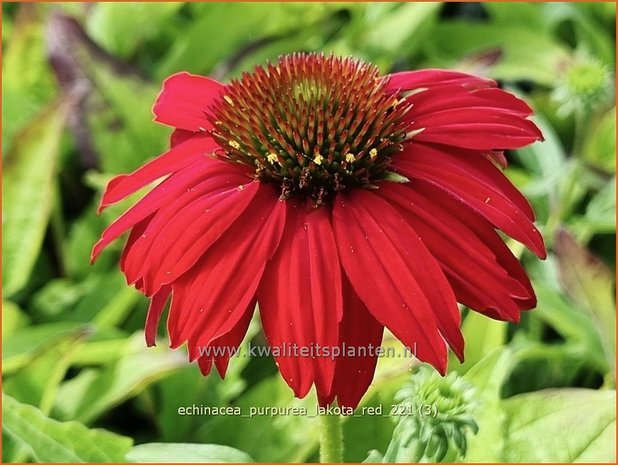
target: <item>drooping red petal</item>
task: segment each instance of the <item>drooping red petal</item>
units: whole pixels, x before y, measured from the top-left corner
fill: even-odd
[[[451,163],[436,163],[431,161],[432,156],[440,157],[440,151],[418,144],[410,144],[406,149],[407,155],[395,158],[394,166],[397,171],[411,179],[423,179],[444,190],[483,216],[498,228],[525,245],[541,258],[545,258],[546,253],[542,237],[528,216],[513,201],[510,196],[505,195],[495,182],[491,184],[479,176],[480,171],[470,172]]]
[[[487,88],[475,90],[470,90],[460,86],[454,86],[436,89],[431,89],[413,94],[408,99],[413,105],[412,115],[416,117],[458,109],[473,109],[477,111],[485,111],[489,109],[497,110],[525,117],[530,115],[534,112],[529,105],[523,100],[510,93],[498,88]]]
[[[279,243],[285,222],[287,204],[279,200],[271,185],[259,185],[259,189],[249,206],[243,213],[225,232],[190,271],[180,276],[172,284],[174,294],[168,324],[171,346],[175,348],[187,340],[191,360],[200,356],[199,348],[207,346],[213,340],[229,332],[242,317],[254,297],[266,263],[275,251]]]
[[[105,229],[100,239],[93,248],[90,261],[94,261],[103,249],[123,233],[136,224],[156,212],[163,206],[172,204],[182,194],[198,185],[212,174],[222,169],[234,175],[234,171],[241,168],[222,161],[204,157],[181,170],[172,174],[148,193],[115,221]]]
[[[531,221],[535,219],[534,213],[530,204],[524,196],[494,164],[487,156],[480,156],[478,151],[469,150],[430,144],[422,144],[400,154],[394,160],[395,167],[399,161],[423,164],[427,166],[435,166],[450,172],[455,172],[470,179],[492,191],[491,197],[499,196],[509,201]]]
[[[421,116],[409,115],[414,120],[411,131],[421,131],[414,136],[417,142],[429,142],[476,150],[483,150],[487,151],[505,149],[514,149],[522,147],[543,139],[541,132],[532,121],[523,118],[519,115],[511,114],[498,109],[487,109],[483,110],[463,108],[442,111]]]
[[[200,258],[241,214],[251,202],[259,188],[259,183],[254,181],[249,183],[215,190],[192,199],[183,207],[171,212],[169,207],[159,213],[151,224],[153,232],[147,231],[135,245],[130,256],[133,260],[127,262],[127,278],[135,280],[143,276],[145,293],[150,296],[163,285],[172,282],[197,262]],[[212,181],[210,186],[217,185]],[[215,181],[215,177],[208,180]]]
[[[336,359],[335,375],[330,396],[320,399],[321,406],[328,406],[336,397],[339,406],[356,408],[372,381],[377,363],[377,349],[381,344],[384,327],[372,315],[353,289],[345,273],[342,280],[344,309],[342,320],[339,325],[339,347],[342,352],[351,348],[354,352],[346,352]]]
[[[338,248],[343,266],[356,292],[376,319],[388,328],[422,360],[431,363],[441,372],[445,373],[447,358],[446,341],[459,357],[463,357],[463,338],[459,329],[460,317],[455,297],[438,264],[428,251],[416,233],[394,207],[373,193],[357,189],[346,195],[338,195],[334,210],[334,225]]]
[[[200,182],[208,165],[200,161],[193,164],[186,169],[169,177],[147,194],[112,223],[104,230],[99,240],[94,246],[91,253],[91,262],[94,262],[103,249],[126,231],[154,213],[163,205],[171,201],[177,196],[190,186]]]
[[[149,276],[147,289],[156,289],[160,283],[154,282],[152,277],[156,276],[163,262],[163,256],[167,254],[172,244],[177,242],[178,231],[200,234],[198,224],[207,221],[220,228],[211,228],[211,233],[222,232],[225,228],[225,222],[221,223],[221,219],[233,220],[230,216],[231,211],[226,211],[220,203],[228,203],[233,199],[239,200],[232,210],[237,211],[251,199],[245,194],[238,193],[238,186],[243,186],[250,182],[244,167],[216,160],[212,162],[212,166],[204,180],[184,190],[170,202],[161,206],[147,226],[131,244],[130,250],[126,251],[122,268],[126,275],[128,283],[132,283],[145,276]]]
[[[384,183],[377,192],[400,210],[410,224],[419,235],[431,253],[438,261],[455,292],[458,301],[480,312],[498,315],[500,319],[514,321],[519,320],[518,300],[531,298],[531,294],[528,288],[499,264],[493,250],[485,246],[485,236],[479,236],[463,222],[451,213],[441,201],[444,194],[424,181],[416,181],[414,187],[390,183]]]
[[[171,286],[165,286],[152,297],[147,313],[145,329],[145,337],[147,346],[154,346],[155,344],[158,324],[161,316],[171,292]]]
[[[249,304],[247,308],[236,324],[226,333],[213,339],[213,340],[201,349],[204,354],[198,358],[198,364],[203,375],[207,376],[210,372],[214,363],[221,378],[225,377],[230,358],[239,352],[239,347],[247,332],[255,308],[256,302],[255,297]]]
[[[173,148],[128,175],[120,175],[111,180],[108,184],[103,195],[98,210],[99,214],[108,206],[118,202],[139,189],[158,179],[187,167],[198,161],[206,159],[206,155],[210,155],[220,146],[208,136],[200,135]]]
[[[536,304],[536,298],[530,281],[524,269],[519,261],[513,254],[503,240],[496,232],[493,225],[477,212],[471,209],[450,194],[434,186],[419,182],[418,188],[426,191],[425,196],[438,203],[455,218],[464,224],[478,237],[482,239],[486,247],[490,249],[495,257],[498,264],[507,271],[510,276],[518,280],[521,285],[527,290],[527,297],[522,298],[513,296],[520,311],[532,309]],[[487,314],[494,318],[501,319],[500,313],[489,314],[489,308]],[[472,304],[471,307],[478,308]]]
[[[124,272],[125,268],[125,264],[128,256],[133,246],[138,239],[144,232],[155,214],[151,214],[146,218],[138,223],[132,228],[122,253],[120,259],[119,265],[122,272]]]
[[[164,81],[162,90],[158,96],[154,105],[153,110],[155,121],[174,127],[191,131],[206,131],[212,129],[212,126],[206,117],[206,113],[213,102],[222,92],[225,86],[215,80],[202,76],[182,72],[169,77]]]
[[[295,202],[277,253],[268,265],[258,291],[258,299],[262,323],[266,337],[271,347],[283,378],[299,397],[303,397],[314,382],[319,396],[327,396],[330,391],[334,375],[335,363],[331,357],[321,357],[311,353],[317,345],[330,348],[338,345],[338,328],[343,312],[343,303],[340,266],[328,208],[315,209],[302,202]],[[277,348],[292,347],[307,351],[299,356],[277,356]]]
[[[427,69],[423,70],[397,72],[384,77],[388,80],[387,89],[394,91],[407,91],[419,89],[439,89],[455,86],[460,86],[467,89],[478,89],[491,87],[495,87],[496,83],[493,80],[455,71],[439,69]]]

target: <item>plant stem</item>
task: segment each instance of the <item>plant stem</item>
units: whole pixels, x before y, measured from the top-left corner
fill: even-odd
[[[341,419],[339,415],[325,414],[319,415],[320,423],[320,463],[341,463],[343,459],[343,445]]]

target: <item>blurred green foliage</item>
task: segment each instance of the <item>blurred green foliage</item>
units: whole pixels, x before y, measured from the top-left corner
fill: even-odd
[[[94,209],[104,184],[114,175],[132,170],[165,148],[170,130],[151,122],[150,108],[163,78],[181,69],[227,81],[253,65],[287,52],[316,50],[352,55],[377,63],[383,72],[428,67],[446,67],[488,76],[530,101],[547,141],[508,155],[512,163],[506,173],[531,201],[550,252],[545,263],[535,260],[517,244],[511,244],[531,274],[540,304],[516,326],[490,320],[465,311],[466,363],[451,362],[450,368],[473,387],[478,404],[472,412],[479,433],[467,435],[466,461],[615,461],[615,84],[615,5],[611,3],[266,3],[195,3],[3,4],[2,136],[3,154],[3,461],[283,461],[317,460],[317,421],[305,416],[180,416],[177,408],[194,404],[214,407],[305,406],[311,411],[314,399],[295,400],[270,359],[234,358],[225,382],[214,375],[204,379],[181,351],[171,352],[163,339],[157,348],[145,349],[142,330],[147,302],[133,288],[127,288],[116,266],[120,245],[113,246],[93,267],[88,264],[90,248],[105,225],[131,202],[126,202],[97,217]],[[374,461],[405,456],[409,431],[381,415],[345,418],[346,461]],[[361,405],[390,408],[412,365],[409,360],[380,359],[374,383]],[[427,440],[441,445],[449,431],[426,429],[411,421],[414,428],[430,431]],[[257,344],[264,342],[256,321],[246,336]],[[388,337],[384,344],[399,344]]]

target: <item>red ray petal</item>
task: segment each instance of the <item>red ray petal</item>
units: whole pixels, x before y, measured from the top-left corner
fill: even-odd
[[[147,295],[152,295],[160,286],[172,282],[197,262],[204,254],[239,217],[251,202],[260,187],[256,181],[248,184],[205,195],[177,211],[168,224],[158,230],[149,243],[144,242],[148,248],[142,265],[145,291]]]
[[[429,163],[424,157],[428,148],[417,145],[408,147],[409,156],[398,157],[395,163],[396,169],[405,176],[412,179],[423,179],[451,194],[483,216],[498,228],[525,245],[541,258],[545,258],[546,254],[542,236],[527,216],[518,207],[512,200],[490,185],[483,183],[471,176],[469,172],[447,163]]]
[[[142,277],[148,276],[146,288],[152,293],[160,283],[154,280],[172,246],[178,242],[178,231],[185,231],[189,236],[202,235],[199,225],[208,223],[212,238],[224,231],[227,223],[220,220],[231,220],[230,215],[235,211],[241,210],[251,198],[246,192],[239,193],[237,186],[244,186],[248,180],[243,168],[239,165],[233,165],[223,162],[217,162],[210,171],[206,179],[183,191],[171,202],[161,206],[148,226],[136,240],[127,254],[123,268],[129,284]],[[232,205],[231,211],[225,208],[231,201]],[[191,245],[192,240],[184,240]],[[219,226],[218,229],[211,226]]]
[[[414,94],[407,99],[413,104],[413,109],[410,114],[411,118],[439,112],[465,108],[483,111],[490,109],[499,110],[524,117],[531,115],[534,111],[526,102],[513,94],[497,88],[489,88],[470,91],[460,86],[447,87],[449,88],[432,89]]]
[[[315,345],[332,348],[338,344],[338,326],[343,314],[341,271],[328,208],[315,209],[300,202],[293,204],[293,213],[289,219],[278,251],[268,265],[258,291],[258,298],[262,323],[269,344],[273,349],[295,343],[299,349],[314,350]],[[326,396],[330,391],[334,375],[335,361],[330,357],[313,357],[309,356],[282,356],[276,357],[282,376],[299,397],[304,397],[314,381],[319,395]]]
[[[198,362],[201,372],[205,376],[211,372],[213,361],[221,378],[225,377],[230,358],[237,352],[238,348],[246,334],[255,308],[256,302],[255,297],[249,304],[243,314],[230,331],[214,339],[203,349],[207,354],[198,358]]]
[[[123,199],[137,190],[158,179],[187,167],[200,160],[208,161],[209,157],[204,156],[212,153],[220,146],[208,136],[198,136],[173,148],[138,169],[130,174],[117,176],[109,182],[102,197],[98,211],[99,213],[109,206]]]
[[[399,160],[420,163],[427,165],[438,166],[442,169],[455,172],[465,176],[493,191],[492,196],[500,196],[513,203],[530,221],[534,221],[535,217],[531,205],[523,195],[497,167],[486,156],[482,156],[478,151],[467,150],[446,146],[423,144],[413,146],[409,150],[398,155],[394,160],[395,167]]]
[[[530,292],[517,278],[513,277],[498,263],[493,251],[485,245],[485,237],[479,236],[464,223],[450,213],[441,202],[441,195],[435,195],[437,189],[422,181],[417,181],[413,187],[389,183],[382,186],[377,193],[396,205],[433,255],[437,259],[454,290],[458,301],[478,311],[499,315],[500,319],[514,321],[519,320],[519,312],[517,300],[530,298]]]
[[[193,188],[208,178],[210,174],[214,174],[222,170],[233,175],[240,167],[218,160],[206,158],[195,162],[191,165],[171,175],[163,181],[105,229],[100,239],[93,248],[90,261],[94,261],[103,249],[127,230],[145,218],[156,212],[163,206],[172,204],[182,193]]]
[[[237,220],[191,270],[172,283],[174,297],[168,321],[168,327],[172,347],[177,347],[188,339],[190,359],[199,357],[199,347],[208,345],[212,340],[230,331],[240,319],[249,304],[254,297],[266,263],[278,246],[285,222],[287,204],[279,200],[271,186],[261,184],[259,190],[251,204]]]
[[[415,232],[393,207],[375,194],[364,190],[356,190],[347,195],[339,195],[335,203],[334,216],[335,233],[341,259],[345,270],[355,290],[376,319],[386,326],[405,344],[416,352],[418,359],[432,363],[440,372],[445,373],[447,359],[446,340],[458,356],[462,358],[464,342],[459,328],[460,316],[454,295],[438,264],[425,247]]]
[[[343,278],[343,296],[344,308],[342,321],[339,325],[339,345],[342,351],[344,347],[353,348],[358,355],[343,356],[337,357],[333,385],[330,395],[319,400],[322,406],[328,406],[336,396],[339,406],[356,408],[372,381],[377,363],[377,349],[381,344],[384,327],[372,315],[353,289],[344,273]],[[360,352],[364,350],[364,355]]]
[[[417,117],[411,114],[410,118],[414,118],[413,130],[424,130],[414,136],[416,141],[430,142],[477,150],[491,150],[516,149],[543,139],[541,132],[533,122],[516,115],[504,112],[498,109],[488,109],[482,110],[465,108],[448,110]]]
[[[399,90],[406,91],[424,88],[428,89],[445,88],[455,86],[459,86],[468,89],[477,89],[491,87],[495,87],[496,83],[493,80],[455,71],[439,69],[427,69],[415,71],[406,71],[390,74],[384,78],[388,80],[387,89],[395,91]]]
[[[226,86],[212,79],[202,76],[181,72],[166,79],[153,107],[154,120],[173,127],[194,131],[204,131],[213,128],[207,119],[205,113],[213,102],[221,93]]]
[[[164,286],[159,292],[152,297],[147,313],[145,329],[145,337],[147,346],[154,346],[156,338],[158,324],[166,303],[171,292],[171,286]]]
[[[151,215],[136,224],[132,229],[130,233],[122,253],[119,263],[121,271],[125,271],[125,265],[127,258],[130,253],[132,248],[135,243],[144,232],[155,214],[151,214]]]

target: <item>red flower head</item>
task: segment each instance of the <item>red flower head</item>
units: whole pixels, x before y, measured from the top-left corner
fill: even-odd
[[[175,127],[169,151],[130,174],[111,180],[101,201],[101,210],[158,179],[162,181],[104,231],[93,251],[93,258],[125,231],[132,230],[119,263],[129,282],[151,299],[146,322],[147,345],[154,345],[157,324],[170,295],[168,329],[173,349],[187,342],[190,360],[197,360],[204,375],[214,366],[224,376],[231,353],[211,349],[240,345],[258,301],[263,328],[284,379],[301,398],[315,385],[320,403],[355,407],[373,379],[377,352],[359,349],[380,346],[384,326],[422,359],[445,373],[448,346],[462,359],[464,345],[457,302],[498,320],[519,321],[520,311],[534,308],[536,300],[529,278],[496,231],[502,231],[544,258],[546,252],[529,204],[497,167],[506,165],[503,149],[515,149],[542,139],[541,133],[527,117],[533,112],[528,105],[490,80],[447,70],[422,70],[380,76],[376,67],[353,59],[313,54],[294,54],[255,70],[226,85],[205,77],[181,73],[167,79],[153,109],[157,121]],[[316,356],[318,346],[329,351],[344,346],[358,348],[358,356]],[[314,348],[295,357],[281,347]]]

